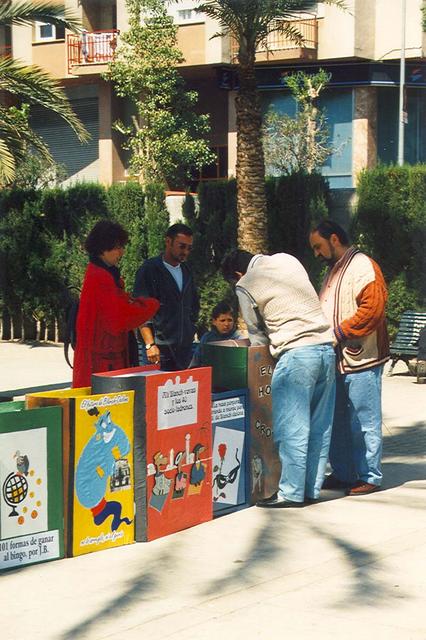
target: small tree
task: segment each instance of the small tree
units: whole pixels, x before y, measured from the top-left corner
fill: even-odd
[[[69,176],[64,165],[55,163],[38,153],[28,153],[24,159],[18,163],[16,170],[15,177],[11,186],[12,188],[31,189],[45,189],[57,186]]]
[[[131,151],[130,170],[144,183],[151,181],[164,183],[171,187],[180,187],[191,174],[191,170],[212,162],[214,158],[206,139],[209,130],[208,115],[197,115],[194,111],[198,97],[196,92],[185,90],[183,78],[175,67],[184,60],[177,46],[177,28],[167,13],[164,0],[126,0],[130,27],[128,32],[122,34],[115,58],[110,65],[107,77],[115,83],[116,94],[130,99],[137,111],[130,126],[117,121],[116,128],[127,138],[124,147]]]
[[[330,80],[330,75],[320,68],[318,73],[310,75],[300,71],[285,78],[285,82],[291,91],[297,105],[297,112],[295,118],[271,110],[267,113],[263,130],[265,161],[270,173],[276,175],[290,174],[294,172],[305,172],[310,174],[323,165],[326,160],[332,153],[333,149],[329,141],[329,134],[325,115],[317,105],[317,101],[321,92]]]

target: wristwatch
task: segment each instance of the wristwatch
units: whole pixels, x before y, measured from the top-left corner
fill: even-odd
[[[154,345],[155,347],[155,343],[150,343],[145,345],[145,348],[147,351],[150,350]]]

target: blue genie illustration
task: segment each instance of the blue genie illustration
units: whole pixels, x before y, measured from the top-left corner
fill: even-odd
[[[129,525],[133,521],[126,518],[121,518],[122,503],[115,501],[105,501],[105,495],[110,477],[113,473],[116,460],[112,452],[116,447],[120,452],[121,458],[130,452],[130,442],[124,431],[112,421],[110,411],[100,414],[99,410],[95,407],[88,410],[89,415],[98,416],[94,426],[96,431],[85,446],[77,463],[76,476],[76,491],[77,497],[82,506],[92,511],[95,525],[101,525],[112,514],[111,531],[115,531],[123,522]]]

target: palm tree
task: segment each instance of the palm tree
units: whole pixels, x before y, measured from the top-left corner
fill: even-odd
[[[29,104],[38,104],[56,113],[70,125],[82,142],[89,138],[89,134],[73,111],[64,92],[58,83],[37,67],[27,66],[3,55],[0,59],[0,89],[2,97],[9,94],[19,106],[8,106],[0,103],[0,186],[10,183],[14,177],[17,163],[26,155],[29,146],[33,147],[46,158],[52,161],[48,148],[40,137],[31,130],[28,122]],[[79,29],[79,22],[61,6],[48,2],[15,2],[11,0],[2,0],[0,7],[0,27],[10,26],[14,24],[30,24],[35,21],[45,22],[64,27],[75,32]]]
[[[312,12],[318,4],[329,4],[344,7],[344,0],[325,0],[318,2],[311,0],[200,0],[196,10],[218,21],[222,29],[221,35],[229,35],[235,39],[238,49],[238,93],[236,99],[237,131],[237,163],[236,168],[237,190],[237,205],[239,222],[238,233],[239,246],[254,253],[265,252],[267,247],[266,199],[265,188],[265,170],[262,143],[262,122],[259,97],[256,88],[255,65],[256,51],[260,44],[264,43],[269,33],[277,31],[299,44],[303,43],[302,33],[288,20],[297,18],[301,12]]]

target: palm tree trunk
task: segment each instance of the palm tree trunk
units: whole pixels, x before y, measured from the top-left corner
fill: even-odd
[[[36,336],[35,338],[36,342],[40,342],[41,336],[41,323],[40,319],[36,318]]]
[[[237,131],[237,163],[236,167],[237,189],[238,233],[238,246],[252,253],[266,253],[268,248],[267,229],[267,215],[264,158],[262,142],[262,123],[259,99],[256,88],[255,67],[255,53],[243,55],[240,49],[239,60],[239,89],[236,101]]]
[[[23,310],[21,310],[21,340],[24,342],[26,338],[25,325],[25,315]]]

